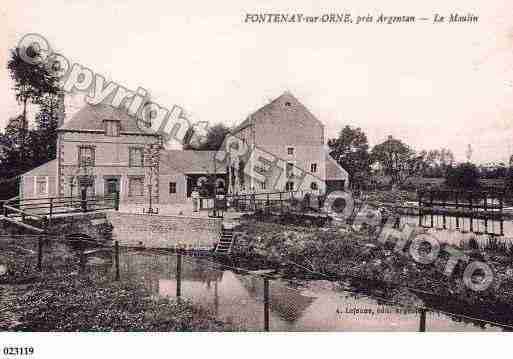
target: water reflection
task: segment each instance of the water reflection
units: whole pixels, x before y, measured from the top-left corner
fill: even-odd
[[[357,296],[340,288],[338,284],[326,281],[307,281],[304,287],[296,288],[283,280],[271,280],[270,285],[270,329],[274,331],[419,331],[419,314],[414,311],[406,311],[398,307],[381,305],[375,300],[361,296]],[[183,257],[181,276],[181,295],[205,308],[219,319],[236,325],[243,330],[262,331],[264,326],[264,286],[261,277],[239,274],[229,270],[218,269],[218,265],[202,259]],[[124,253],[121,258],[122,278],[140,281],[155,295],[175,298],[177,290],[176,270],[177,266],[177,256],[167,255],[136,253]],[[426,331],[479,331],[483,329],[474,325],[455,321],[444,315],[433,313],[427,313]],[[495,327],[487,327],[483,330],[501,330]]]

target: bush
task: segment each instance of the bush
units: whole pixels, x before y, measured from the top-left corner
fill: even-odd
[[[480,186],[479,181],[479,172],[476,166],[470,163],[465,163],[459,165],[455,167],[448,168],[447,172],[446,181],[446,185],[453,188],[462,188],[469,189],[476,188]]]

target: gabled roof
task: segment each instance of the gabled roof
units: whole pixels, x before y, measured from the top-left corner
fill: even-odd
[[[57,172],[57,161],[58,160],[54,159],[43,164],[28,171],[22,174],[24,175],[21,176],[55,176]]]
[[[140,129],[136,119],[128,114],[125,109],[118,109],[106,104],[99,104],[97,105],[86,105],[75,114],[70,120],[65,122],[59,129],[61,131],[82,131],[86,132],[90,131],[99,132],[105,132],[103,120],[112,120],[120,122],[120,134],[140,134],[153,135]]]
[[[258,121],[266,117],[280,117],[284,111],[286,111],[283,105],[288,103],[301,113],[309,119],[319,123],[322,126],[324,126],[301,102],[288,91],[285,91],[284,93],[269,103],[265,105],[250,115],[230,132],[234,134],[254,123],[258,123]]]
[[[326,161],[326,180],[346,180],[346,182],[348,178],[348,174],[347,172],[334,158],[326,151],[325,155]]]
[[[217,174],[222,174],[226,173],[226,168],[219,162],[214,165],[214,157],[217,151],[204,151],[182,150],[163,150],[161,153],[161,157],[159,173],[163,174],[167,174],[180,172],[186,174],[213,174],[215,169]]]

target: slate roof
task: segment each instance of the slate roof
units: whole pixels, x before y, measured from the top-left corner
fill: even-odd
[[[301,102],[288,91],[285,91],[284,93],[269,103],[265,105],[250,115],[230,132],[234,134],[247,127],[252,123],[257,123],[261,119],[268,117],[278,118],[283,115],[284,109],[283,104],[288,102],[295,108],[297,113],[317,122],[322,126],[324,126]]]
[[[54,159],[43,164],[28,171],[22,174],[24,175],[21,176],[55,176],[57,172],[57,161],[58,160]]]
[[[332,158],[330,154],[327,151],[325,155],[326,157],[326,180],[347,180],[348,178],[348,174],[346,170],[336,162],[336,160]]]
[[[161,159],[159,173],[162,174],[170,174],[178,172],[181,172],[185,174],[205,174],[209,173],[213,175],[215,167],[217,174],[222,174],[226,173],[226,167],[218,162],[214,167],[214,158],[216,151],[204,151],[182,150],[163,150],[161,154]]]
[[[131,116],[123,109],[118,109],[106,104],[99,104],[97,105],[86,105],[75,114],[70,120],[65,122],[58,130],[81,131],[96,131],[94,132],[104,131],[103,120],[111,120],[120,121],[120,134],[143,134],[152,135],[140,129],[135,118]]]

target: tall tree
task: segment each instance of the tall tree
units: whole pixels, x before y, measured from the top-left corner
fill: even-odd
[[[208,150],[215,151],[219,149],[223,143],[225,136],[230,133],[230,128],[221,123],[218,123],[208,128],[204,141],[199,141],[195,138],[194,129],[190,128],[185,136],[186,140],[184,145],[184,149],[189,150]]]
[[[45,94],[55,94],[59,91],[58,80],[48,65],[48,64],[42,61],[34,61],[30,63],[25,61],[20,54],[25,53],[36,60],[42,56],[33,48],[28,48],[15,48],[11,50],[10,58],[7,65],[11,77],[14,82],[14,89],[16,98],[23,108],[21,117],[20,130],[20,134],[21,148],[24,148],[28,132],[27,109],[29,102],[38,103]],[[26,155],[23,150],[19,152],[21,162],[24,162]]]
[[[454,156],[451,150],[446,148],[437,149],[428,151],[421,151],[424,156],[424,165],[423,174],[427,177],[445,177],[448,168],[451,167],[454,162]]]
[[[385,174],[391,177],[392,184],[399,185],[405,182],[410,177],[420,173],[423,165],[423,159],[422,154],[416,154],[415,151],[401,141],[390,136],[389,136],[387,140],[384,142],[375,146],[372,150],[371,155],[372,160],[379,163]]]
[[[37,127],[32,133],[32,144],[34,151],[34,157],[33,161],[35,166],[42,164],[56,158],[57,130],[61,120],[64,116],[63,93],[61,92],[55,94],[48,94],[44,96],[38,101],[39,107],[39,111],[35,117]]]
[[[350,183],[361,182],[370,171],[370,160],[368,140],[361,128],[353,128],[349,126],[345,126],[340,132],[338,138],[328,140],[328,145],[331,151],[330,154],[344,169],[346,169],[350,177]]]

